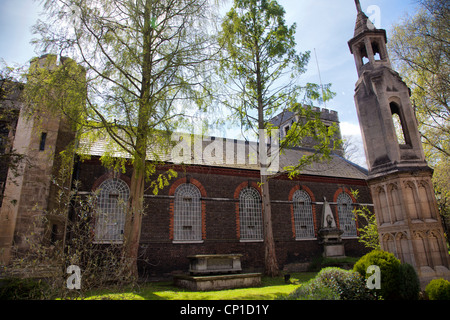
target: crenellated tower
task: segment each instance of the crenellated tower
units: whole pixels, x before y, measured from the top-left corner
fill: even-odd
[[[403,262],[413,265],[418,273],[422,285],[426,285],[431,279],[441,277],[450,279],[450,260],[431,179],[433,171],[426,163],[416,119],[410,99],[410,90],[397,72],[392,69],[386,45],[387,41],[386,30],[376,29],[362,9],[359,0],[355,0],[357,11],[357,18],[354,36],[348,43],[351,52],[354,56],[358,75],[355,92],[355,102],[363,139],[369,172],[368,183],[372,193],[382,249],[393,253]]]
[[[0,265],[6,265],[16,258],[20,258],[21,254],[27,251],[30,245],[30,241],[51,242],[62,238],[64,231],[64,217],[49,214],[56,205],[52,196],[57,193],[51,179],[57,176],[61,163],[59,156],[60,152],[66,149],[75,138],[75,132],[73,126],[62,112],[48,106],[43,96],[42,101],[34,102],[38,112],[31,113],[27,110],[20,97],[16,97],[20,111],[14,132],[12,148],[25,157],[16,172],[8,171],[7,179],[5,185],[2,204],[0,208]],[[31,60],[30,74],[39,74],[42,70],[57,71],[63,69],[77,70],[73,73],[83,81],[85,76],[85,70],[74,63],[72,59],[62,57],[58,62],[57,56],[49,54]],[[51,93],[55,96],[64,94],[55,88]],[[25,92],[21,91],[18,95],[22,96]]]

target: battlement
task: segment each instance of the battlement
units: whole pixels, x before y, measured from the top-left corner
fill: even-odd
[[[337,122],[339,122],[338,113],[337,111],[324,108],[314,107],[312,109],[313,111],[321,114],[320,117],[322,119]]]
[[[72,79],[75,76],[80,79],[80,83],[85,82],[86,78],[86,70],[83,66],[79,65],[76,61],[68,57],[59,57],[54,54],[45,54],[41,56],[31,59],[30,64],[29,72],[28,76],[29,80],[36,76],[39,79],[42,75],[42,69],[53,71],[61,70],[67,73]]]
[[[320,119],[328,121],[335,122],[339,123],[339,119],[338,112],[330,109],[317,107],[303,106],[305,108],[310,108],[313,112],[320,113]],[[292,121],[292,118],[295,117],[295,113],[291,111],[284,111],[271,119],[270,122],[277,126],[281,127],[283,124]]]
[[[58,56],[54,54],[45,54],[41,56],[31,59],[30,64],[31,68],[35,67],[36,66],[40,68],[49,68],[51,71],[59,66],[65,65],[72,62],[76,62],[74,60],[68,57],[61,57],[58,61]]]

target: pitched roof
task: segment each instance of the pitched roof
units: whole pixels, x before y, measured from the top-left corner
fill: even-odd
[[[258,161],[258,143],[240,140],[211,137],[194,137],[184,134],[175,134],[173,144],[173,148],[159,148],[154,145],[150,146],[147,155],[147,159],[153,161],[160,161],[168,163],[209,166],[251,170],[261,170]],[[308,166],[301,170],[301,174],[308,175],[367,180],[368,173],[367,170],[351,162],[336,154],[332,154],[330,160],[321,162],[316,162]],[[123,158],[130,158],[130,155],[119,148],[109,139],[105,137],[98,138],[94,140],[85,137],[80,140],[78,153],[81,154],[101,157],[108,151],[110,156]],[[283,168],[296,165],[303,155],[311,155],[315,150],[308,148],[294,148],[292,149],[285,149],[279,156],[279,170],[283,172]],[[185,137],[180,143],[179,137]]]
[[[365,169],[351,162],[336,154],[332,154],[329,161],[315,162],[305,168],[300,172],[303,174],[319,176],[324,176],[340,178],[344,178],[361,179],[366,180],[368,176],[368,171]],[[285,154],[280,156],[280,168],[296,164],[301,156],[306,152],[310,153],[313,151],[306,151],[299,149],[291,149],[285,150]]]

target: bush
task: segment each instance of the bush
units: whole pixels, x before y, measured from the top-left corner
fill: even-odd
[[[0,300],[36,300],[45,299],[49,292],[49,288],[47,284],[41,280],[26,279],[12,278],[1,280],[0,285]]]
[[[284,299],[291,300],[339,300],[339,294],[335,292],[316,278],[310,280],[306,283],[302,285],[292,293]]]
[[[286,298],[290,300],[372,300],[376,297],[365,286],[365,282],[363,277],[359,273],[334,267],[330,267],[328,268],[322,269],[316,277],[300,287]]]
[[[394,300],[401,299],[401,296],[399,292],[400,284],[400,274],[401,262],[393,254],[380,250],[374,250],[361,258],[354,266],[354,270],[366,278],[366,272],[369,266],[374,265],[379,267],[381,272],[381,289],[375,290],[377,295],[381,295],[385,300]]]
[[[321,282],[338,294],[341,300],[371,300],[375,299],[375,297],[370,290],[366,288],[365,279],[357,272],[349,270],[345,270],[338,268],[333,267],[329,267],[321,270],[317,276],[317,280]]]
[[[399,288],[400,298],[404,300],[418,300],[420,291],[420,282],[417,274],[414,268],[409,264],[405,264],[400,265],[399,282]]]
[[[430,300],[450,300],[450,282],[444,279],[435,279],[430,282],[426,287],[425,291],[428,296]]]

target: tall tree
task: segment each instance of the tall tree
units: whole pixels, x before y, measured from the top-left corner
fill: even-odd
[[[44,0],[44,7],[47,17],[47,21],[38,21],[34,28],[35,33],[41,36],[35,42],[45,52],[53,52],[63,55],[70,55],[86,69],[86,99],[84,128],[103,131],[118,147],[118,151],[127,153],[132,163],[131,187],[124,231],[124,241],[123,260],[130,275],[137,276],[137,261],[142,218],[144,206],[143,199],[145,182],[155,171],[155,165],[146,161],[147,155],[156,149],[151,147],[169,136],[161,133],[172,130],[187,104],[194,101],[201,105],[207,95],[203,84],[208,75],[207,70],[212,48],[207,26],[211,12],[210,0]],[[158,176],[162,185],[175,173],[169,172],[164,176]],[[64,108],[71,108],[68,101]]]
[[[438,200],[442,213],[448,212],[450,200],[450,186],[448,179],[444,178],[449,169],[450,145],[450,3],[445,0],[419,0],[419,9],[416,15],[406,17],[392,29],[389,46],[391,57],[411,90],[426,156],[429,164],[436,170],[433,179],[435,186],[435,190],[438,195]]]
[[[264,147],[268,138],[266,130],[272,127],[269,121],[277,112],[289,110],[300,114],[306,121],[294,124],[285,139],[281,141],[279,150],[271,150],[272,155],[285,147],[298,145],[303,137],[311,135],[314,131],[319,141],[316,154],[302,158],[298,165],[290,168],[292,172],[298,172],[308,161],[329,155],[330,149],[330,138],[334,133],[333,127],[329,130],[316,118],[312,115],[311,110],[297,103],[300,99],[310,102],[315,99],[331,97],[330,85],[324,87],[323,94],[320,86],[312,84],[301,87],[298,83],[300,75],[305,72],[305,68],[310,56],[309,52],[301,54],[297,54],[295,39],[296,25],[287,26],[284,19],[285,9],[275,1],[263,0],[234,0],[233,5],[223,21],[219,41],[225,50],[221,62],[220,73],[227,84],[227,98],[222,101],[232,112],[243,128],[252,130],[259,137],[259,162],[261,169],[260,179],[262,192],[263,212],[263,227],[265,251],[265,273],[273,277],[279,273],[272,228],[271,208],[269,184],[270,173],[267,169],[272,164],[264,158],[265,152]]]
[[[392,58],[412,90],[412,98],[416,107],[416,113],[419,121],[420,129],[425,145],[446,157],[450,156],[450,128],[449,124],[450,116],[450,89],[450,5],[448,1],[442,0],[419,0],[420,5],[418,13],[412,17],[407,17],[392,29],[389,46]]]

